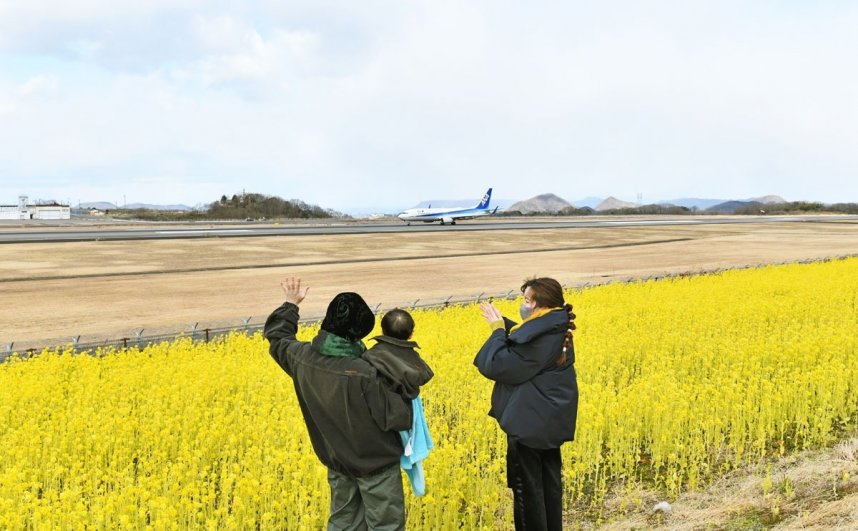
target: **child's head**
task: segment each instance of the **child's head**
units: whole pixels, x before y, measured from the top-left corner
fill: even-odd
[[[387,312],[383,317],[381,321],[381,326],[383,334],[387,336],[402,340],[407,340],[411,338],[415,326],[413,318],[407,311],[400,309],[395,309]]]

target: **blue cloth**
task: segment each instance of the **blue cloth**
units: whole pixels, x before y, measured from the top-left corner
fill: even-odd
[[[429,455],[429,451],[434,447],[425,418],[421,397],[417,396],[412,402],[413,410],[412,426],[411,430],[399,431],[404,450],[400,462],[408,477],[413,491],[416,496],[423,496],[426,490],[422,462]]]

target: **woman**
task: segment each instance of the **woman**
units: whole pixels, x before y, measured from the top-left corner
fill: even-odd
[[[578,393],[574,363],[572,332],[575,328],[572,306],[565,303],[561,284],[552,278],[533,278],[525,281],[521,288],[525,299],[520,309],[522,324],[504,318],[490,302],[481,304],[482,313],[492,328],[491,334],[476,356],[474,363],[482,375],[495,382],[489,415],[494,417],[507,435],[507,485],[513,489],[515,530],[562,530],[561,444],[573,440],[576,426]]]

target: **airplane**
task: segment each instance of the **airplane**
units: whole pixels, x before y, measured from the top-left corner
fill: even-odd
[[[440,221],[441,225],[450,224],[455,226],[456,220],[463,220],[496,214],[498,207],[495,207],[493,211],[489,209],[489,205],[493,188],[489,188],[479,203],[475,207],[465,209],[459,208],[431,208],[431,204],[426,208],[417,208],[405,210],[396,216],[410,225],[412,221],[420,221],[426,223],[431,223],[436,221]]]

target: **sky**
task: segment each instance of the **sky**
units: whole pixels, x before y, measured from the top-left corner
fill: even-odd
[[[742,199],[775,193],[788,200],[858,203],[858,1],[583,1],[313,0],[208,1],[194,0],[0,0],[0,204],[15,204],[21,194],[37,199],[197,205],[245,191],[292,198],[345,212],[360,210],[396,211],[430,199],[479,199],[490,185],[496,197],[518,200],[549,192],[569,200],[611,196],[644,203],[686,197]]]

